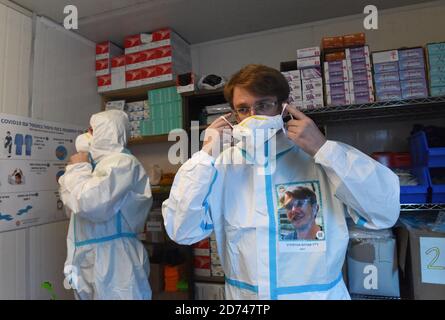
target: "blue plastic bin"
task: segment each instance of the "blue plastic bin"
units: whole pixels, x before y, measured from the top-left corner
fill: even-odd
[[[439,167],[445,167],[445,147],[433,148],[429,148],[425,132],[421,131],[411,136],[410,140],[411,154],[413,165],[417,167],[432,167],[430,168]]]
[[[429,182],[430,184],[428,169],[425,167],[419,167],[411,169],[412,174],[416,177],[419,184],[415,186],[400,186],[400,204],[420,204],[428,202],[428,194]]]
[[[431,197],[432,203],[445,203],[445,184],[434,184],[433,181],[432,177],[434,173],[435,168],[432,168],[428,170],[428,175],[429,183],[431,187],[432,195]],[[441,170],[445,170],[445,168]]]

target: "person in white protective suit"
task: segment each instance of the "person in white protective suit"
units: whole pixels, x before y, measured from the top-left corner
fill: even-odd
[[[351,299],[342,278],[342,270],[349,237],[346,221],[347,214],[358,224],[373,229],[389,228],[395,224],[399,215],[399,184],[397,176],[390,170],[361,152],[343,143],[327,140],[311,119],[291,105],[286,104],[289,94],[289,85],[283,75],[275,69],[260,65],[248,65],[236,73],[226,85],[224,91],[226,99],[231,105],[239,124],[233,127],[233,137],[240,141],[216,157],[213,150],[222,131],[231,128],[225,117],[218,119],[209,126],[215,132],[207,134],[202,150],[194,154],[178,171],[168,200],[163,203],[163,216],[166,229],[171,239],[181,244],[194,244],[215,232],[217,247],[225,275],[226,298],[231,299]],[[303,219],[305,210],[296,210],[305,206],[313,206],[316,226],[311,222],[298,224],[296,220],[291,222],[300,228],[297,234],[313,230],[316,238],[291,236],[295,229],[286,215],[286,210],[295,209],[292,219]],[[286,192],[292,192],[308,188],[317,199],[299,199],[290,206],[284,201]],[[288,112],[293,118],[284,125],[283,115]],[[262,129],[267,129],[268,134],[258,134]]]
[[[151,299],[151,289],[148,281],[149,271],[149,262],[147,253],[143,245],[137,238],[137,234],[143,231],[145,222],[152,203],[151,189],[148,178],[141,164],[126,148],[129,131],[129,119],[123,111],[111,110],[93,115],[90,120],[92,135],[85,134],[76,139],[76,147],[80,152],[72,156],[64,174],[60,179],[61,198],[70,214],[70,222],[67,240],[68,254],[64,270],[67,282],[75,291],[77,299]]]

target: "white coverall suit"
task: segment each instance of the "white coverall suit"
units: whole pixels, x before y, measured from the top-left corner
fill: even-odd
[[[68,253],[64,272],[79,299],[151,299],[151,289],[148,281],[149,269],[148,255],[143,245],[137,238],[137,234],[143,231],[145,222],[152,203],[151,189],[148,178],[140,162],[125,149],[127,141],[129,124],[127,115],[123,111],[111,110],[93,115],[90,122],[93,129],[93,136],[90,147],[90,154],[95,163],[78,163],[67,166],[65,174],[60,178],[61,198],[70,213],[70,223],[67,241]]]
[[[240,143],[222,153],[216,160],[204,151],[198,152],[181,167],[175,178],[169,199],[163,203],[163,215],[166,229],[171,239],[181,244],[193,244],[207,237],[214,231],[216,236],[218,251],[225,274],[226,298],[234,299],[351,299],[342,278],[342,268],[349,239],[346,221],[346,211],[356,223],[372,229],[388,228],[394,225],[399,215],[399,182],[397,176],[390,170],[359,151],[345,144],[328,140],[313,158],[297,146],[280,131],[277,135],[276,146],[276,170],[269,173],[269,162],[262,166],[256,163],[237,165],[227,164],[227,157],[250,157]],[[319,212],[323,220],[323,232],[318,240],[287,241],[280,235],[279,192],[289,187],[312,186],[317,192]],[[267,155],[268,141],[265,150]]]

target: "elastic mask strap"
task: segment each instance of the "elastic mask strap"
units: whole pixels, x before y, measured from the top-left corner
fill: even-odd
[[[289,105],[288,103],[283,103],[283,109],[282,107],[281,117],[283,118],[284,113],[286,109]],[[285,124],[283,121],[283,125],[282,129],[285,135],[287,135],[287,132],[285,128]],[[290,116],[292,120],[294,119],[292,115],[292,114],[289,113]]]
[[[233,125],[223,116],[219,117],[222,118],[233,130]]]

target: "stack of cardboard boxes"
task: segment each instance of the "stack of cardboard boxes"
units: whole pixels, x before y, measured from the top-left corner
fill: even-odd
[[[428,92],[426,72],[426,67],[424,53],[424,49],[420,47],[409,49],[399,50],[399,72],[401,84],[402,99],[407,99],[424,98],[428,96]]]
[[[217,250],[217,245],[215,235],[215,233],[212,233],[210,239],[210,244],[211,264],[211,275],[215,277],[224,277],[224,273],[220,258],[219,257]]]
[[[191,61],[190,46],[178,35],[170,29],[163,29],[150,33],[144,33],[129,36],[125,38],[126,74],[127,87],[135,87],[160,82],[173,80],[175,75],[185,73],[191,71]]]
[[[350,239],[347,254],[348,287],[351,295],[355,295],[376,296],[390,298],[400,298],[398,267],[396,245],[396,239],[391,229],[377,230],[372,230],[361,227],[354,224],[351,219],[348,219],[348,226]]]
[[[439,96],[445,96],[445,42],[440,43],[432,43],[427,45],[429,71],[430,92],[432,97]]]
[[[324,106],[323,88],[323,84],[321,71],[320,48],[318,47],[311,47],[297,50],[297,66],[300,71],[302,94],[302,110],[310,109],[321,108]]]
[[[110,42],[101,43],[96,45],[96,74],[98,78],[98,91],[101,92],[141,86],[166,81],[170,81],[174,79],[175,75],[185,73],[191,71],[191,59],[190,46],[178,35],[170,29],[166,28],[149,33],[144,33],[125,37],[125,56],[122,50]]]
[[[290,91],[288,102],[294,105],[298,108],[301,109],[303,108],[302,97],[301,79],[300,70],[292,70],[288,71],[282,72],[283,75],[286,79],[289,85]]]
[[[122,65],[124,66],[125,61],[125,57],[123,55],[123,50],[114,44],[109,41],[105,42],[96,44],[96,73],[98,89],[98,92],[101,92],[119,89],[123,86],[125,88],[125,80],[122,81],[122,77],[119,79],[118,75],[122,75]],[[115,80],[113,83],[113,72]]]
[[[372,70],[369,47],[367,45],[358,47],[345,49],[346,60],[348,72],[350,95],[351,104],[358,104],[371,103],[375,101],[374,94],[374,90],[372,74]]]
[[[139,101],[133,102],[127,102],[124,100],[117,100],[115,101],[110,101],[106,103],[106,110],[115,109],[123,111],[127,113],[130,123],[130,138],[137,138],[142,136],[141,125],[141,121],[147,121],[150,117],[150,112],[148,100]]]
[[[211,266],[210,243],[210,239],[208,238],[198,242],[193,245],[194,257],[194,264],[193,262],[194,270],[194,275],[201,277],[211,277]]]
[[[182,128],[182,98],[177,92],[175,87],[170,87],[166,88],[157,89],[148,91],[149,111],[149,119],[141,120],[140,123],[140,132],[142,136],[158,135],[167,134],[173,129]]]
[[[212,233],[211,237],[203,240],[199,242],[194,245],[194,271],[195,275],[199,276],[208,277],[223,277],[224,275],[223,269],[221,263],[217,250],[216,242],[214,233]]]
[[[445,257],[443,253],[445,250],[445,213],[441,212],[436,215],[426,212],[413,215],[402,215],[395,229],[397,235],[398,261],[401,279],[401,294],[403,298],[421,300],[441,300],[445,299]]]
[[[365,43],[365,35],[361,33],[349,35],[323,38],[322,43],[325,57],[324,68],[325,85],[326,101],[328,106],[370,103],[374,102],[374,92],[369,48]]]
[[[130,135],[131,138],[137,138],[142,136],[141,122],[149,120],[150,116],[149,102],[147,99],[142,101],[132,102],[126,104],[126,111],[129,118],[131,130]]]
[[[393,50],[372,53],[374,67],[374,72],[377,100],[382,101],[422,98],[427,97],[428,95],[425,67],[425,61],[423,48],[410,48],[412,49]]]

